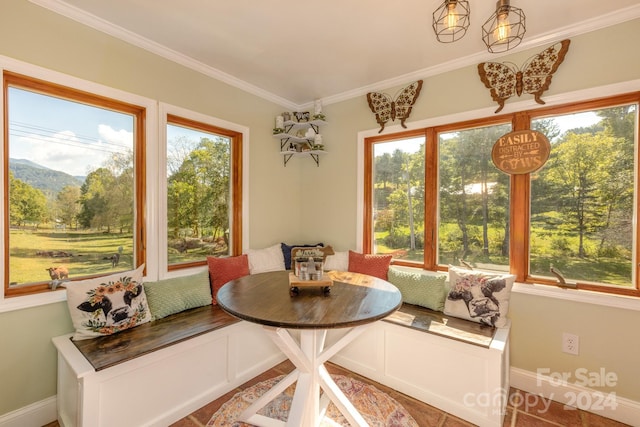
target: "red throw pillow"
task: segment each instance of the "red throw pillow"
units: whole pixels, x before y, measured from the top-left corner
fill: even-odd
[[[392,256],[393,255],[381,255],[363,254],[351,251],[349,251],[349,259],[348,270],[351,272],[355,272],[369,275],[387,280],[387,275]]]
[[[208,265],[212,291],[212,304],[217,306],[216,296],[219,289],[225,284],[230,281],[250,274],[248,258],[247,254],[243,254],[238,256],[221,258],[207,256],[207,261]]]

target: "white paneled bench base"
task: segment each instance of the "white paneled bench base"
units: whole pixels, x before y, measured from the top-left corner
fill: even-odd
[[[509,342],[510,322],[503,328],[493,328],[468,321],[446,316],[439,312],[404,303],[400,310],[383,321],[374,324],[352,343],[331,359],[334,363],[477,425],[501,427],[503,423],[509,388]],[[335,329],[328,339],[337,340],[342,333]]]
[[[111,336],[75,342],[70,339],[72,334],[53,338],[58,354],[58,422],[64,427],[166,426],[184,417],[282,361],[286,358],[259,326],[233,318],[216,306],[208,306],[185,311]]]

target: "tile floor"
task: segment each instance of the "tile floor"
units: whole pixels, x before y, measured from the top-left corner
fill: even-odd
[[[560,426],[583,427],[619,427],[627,425],[585,411],[565,409],[563,404],[551,401],[541,402],[539,397],[528,394],[519,390],[512,389],[504,423],[504,427],[545,427]],[[387,393],[406,408],[420,427],[469,427],[474,425],[389,388],[360,376],[335,365],[326,364],[330,373],[348,375],[370,384]],[[251,380],[175,423],[170,427],[205,427],[208,421],[221,405],[241,390],[262,381],[273,377],[291,372],[293,366],[290,362],[286,361]],[[58,427],[58,422],[49,423],[46,427]],[[539,402],[536,406],[525,402]]]

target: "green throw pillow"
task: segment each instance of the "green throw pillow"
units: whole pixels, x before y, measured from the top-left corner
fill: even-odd
[[[193,275],[162,280],[161,281],[144,283],[144,286],[150,310],[154,320],[158,319],[189,309],[203,306],[210,305],[212,300],[208,269],[204,271]]]
[[[411,272],[399,270],[395,268],[390,268],[388,272],[388,281],[394,285],[400,290],[404,302],[425,307],[437,311],[443,311],[446,292],[445,282],[447,278],[446,274],[431,275],[418,272]]]

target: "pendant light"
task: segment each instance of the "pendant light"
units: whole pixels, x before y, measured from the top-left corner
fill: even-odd
[[[443,43],[449,43],[460,39],[465,35],[470,23],[470,8],[467,0],[445,0],[433,14],[433,28],[438,40]]]
[[[524,13],[521,9],[511,6],[509,0],[498,0],[496,4],[496,12],[482,25],[482,38],[489,52],[494,53],[504,52],[515,47],[520,44],[526,31]]]

